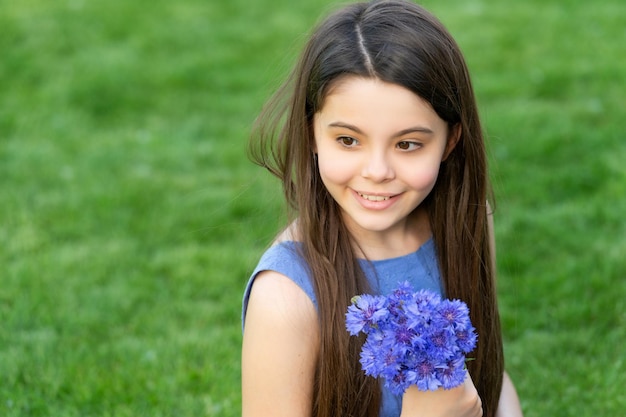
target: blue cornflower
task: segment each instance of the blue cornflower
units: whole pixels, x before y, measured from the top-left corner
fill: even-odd
[[[404,316],[401,312],[404,310],[405,306],[410,300],[413,294],[413,290],[409,283],[406,281],[399,285],[399,287],[392,291],[390,295],[386,299],[386,307],[391,315],[397,318],[397,323],[403,325],[406,321]]]
[[[402,395],[411,384],[411,381],[408,380],[408,373],[398,372],[392,375],[388,378],[384,378],[384,383],[386,387],[390,389],[393,394],[398,396]]]
[[[467,329],[459,330],[455,331],[456,340],[460,350],[464,353],[469,353],[474,350],[476,346],[478,337],[474,327],[470,325]]]
[[[450,327],[452,329],[457,330],[463,330],[472,325],[469,319],[469,310],[466,304],[459,300],[442,300],[437,309],[438,314],[434,315],[438,325]]]
[[[411,300],[413,296],[414,291],[411,285],[408,281],[403,281],[405,282],[400,283],[398,287],[394,290],[393,290],[391,294],[387,299],[400,302],[405,302]]]
[[[387,297],[382,296],[362,295],[354,298],[346,314],[346,327],[352,336],[362,332],[367,335],[366,340],[361,349],[360,362],[366,375],[383,378],[385,385],[396,395],[402,394],[409,386],[414,385],[423,390],[448,389],[462,384],[466,378],[465,359],[464,354],[471,352],[475,347],[477,340],[476,332],[470,321],[468,307],[459,300],[442,300],[439,295],[425,290],[414,292],[408,283],[404,282]]]
[[[438,379],[436,371],[435,362],[425,359],[417,364],[416,368],[408,372],[409,378],[418,389],[422,391],[436,390],[443,385]]]
[[[346,314],[346,328],[351,335],[356,335],[362,331],[367,332],[373,326],[387,316],[387,311],[384,306],[385,304],[385,298],[383,297],[365,294],[360,296],[355,297],[353,304],[348,307],[348,311]]]
[[[436,310],[436,306],[441,300],[439,296],[431,291],[422,290],[413,294],[410,300],[406,305],[404,309],[408,326],[414,328],[421,328],[422,330],[430,325],[434,314]]]
[[[430,336],[431,355],[442,360],[446,360],[456,354],[460,349],[457,344],[457,338],[454,332],[447,328],[442,328],[438,327]]]
[[[374,338],[368,337],[362,347],[360,355],[360,361],[362,369],[366,375],[377,377],[382,371],[381,363],[379,358],[381,349],[382,340],[377,340]]]
[[[461,353],[445,363],[438,366],[436,372],[437,377],[441,382],[443,389],[450,389],[461,385],[465,380],[467,373],[465,366],[465,358]]]

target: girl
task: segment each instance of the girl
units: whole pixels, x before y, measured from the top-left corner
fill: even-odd
[[[494,250],[487,199],[488,185],[483,137],[467,68],[458,46],[438,20],[415,4],[399,1],[379,1],[350,5],[326,19],[312,35],[292,75],[262,113],[250,149],[254,161],[281,178],[293,220],[264,255],[253,274],[244,296],[244,331],[242,353],[242,407],[244,416],[314,416],[318,417],[369,416],[470,416],[521,415],[516,393],[503,368],[502,340],[496,299]],[[377,381],[364,375],[358,360],[362,340],[348,335],[345,326],[345,312],[354,294],[388,292],[406,279],[417,289],[427,288],[466,302],[479,336],[465,383],[456,389],[424,393],[411,386],[402,397],[395,397]]]

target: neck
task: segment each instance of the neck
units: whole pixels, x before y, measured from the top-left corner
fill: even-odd
[[[425,210],[419,208],[407,218],[405,222],[392,230],[381,232],[369,232],[361,230],[355,231],[351,231],[355,252],[358,257],[373,260],[377,260],[386,259],[403,256],[416,251],[431,237],[431,231],[428,216]]]

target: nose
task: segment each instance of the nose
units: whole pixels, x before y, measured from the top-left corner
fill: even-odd
[[[395,171],[388,155],[383,151],[374,151],[367,154],[362,169],[362,177],[366,178],[374,182],[385,182],[395,178]]]

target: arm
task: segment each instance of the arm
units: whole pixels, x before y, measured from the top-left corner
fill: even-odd
[[[414,386],[410,387],[403,396],[401,417],[482,417],[482,403],[475,387],[471,379],[468,375],[463,385],[449,390],[440,389],[436,391],[420,391]]]
[[[419,392],[416,387],[409,388],[403,397],[403,401],[401,417],[442,416],[482,416],[482,409],[480,399],[469,376],[463,386],[448,391],[440,390],[433,392]],[[506,371],[503,376],[503,384],[496,417],[523,417],[520,402],[514,386]]]
[[[285,276],[273,271],[264,271],[257,276],[250,296],[245,322],[242,351],[242,417],[258,417],[262,416],[275,417],[301,417],[311,416],[314,373],[319,346],[319,334],[316,309],[310,299],[298,286]]]
[[[515,388],[510,378],[506,372],[504,372],[503,381],[496,417],[523,417],[520,402]],[[488,230],[491,253],[491,261],[493,270],[495,276],[496,266],[496,249],[494,228],[493,211],[487,202],[487,208]]]
[[[503,378],[503,383],[496,417],[523,417],[520,402],[514,386],[508,374],[505,371]]]

